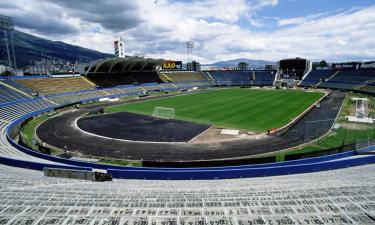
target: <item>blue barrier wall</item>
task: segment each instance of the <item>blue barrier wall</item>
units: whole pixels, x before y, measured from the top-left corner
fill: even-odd
[[[217,179],[223,179],[246,178],[255,177],[274,176],[295,174],[304,173],[316,172],[343,168],[368,164],[371,163],[375,163],[375,156],[370,156],[366,157],[346,159],[335,161],[295,165],[291,165],[275,167],[252,168],[234,169],[201,170],[147,170],[149,171],[141,170],[121,170],[109,169],[107,172],[112,175],[113,178],[124,179],[137,179],[160,180],[184,180]]]
[[[78,167],[66,165],[60,165],[44,163],[35,162],[19,160],[10,158],[0,157],[0,164],[2,164],[10,166],[23,168],[35,170],[43,170],[43,168],[47,167],[65,169],[70,169],[81,170],[90,171],[93,169],[90,167]]]

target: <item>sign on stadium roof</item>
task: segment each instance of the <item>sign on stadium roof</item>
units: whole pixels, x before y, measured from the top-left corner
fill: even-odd
[[[182,61],[165,61],[162,65],[162,69],[165,70],[182,70]]]
[[[336,63],[332,64],[332,68],[338,70],[374,70],[375,68],[375,61],[372,61],[368,62],[354,62],[340,63]]]

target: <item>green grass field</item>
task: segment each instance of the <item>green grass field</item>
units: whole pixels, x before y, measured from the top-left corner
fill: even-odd
[[[318,92],[314,92],[275,90],[266,90],[248,89],[233,88],[229,89],[223,89],[159,99],[152,99],[130,104],[123,104],[107,108],[105,112],[120,112],[125,111],[149,115],[151,115],[155,107],[160,107],[175,108],[175,118],[183,120],[210,124],[222,127],[244,129],[259,132],[264,132],[272,128],[278,128],[287,124],[325,94]]]

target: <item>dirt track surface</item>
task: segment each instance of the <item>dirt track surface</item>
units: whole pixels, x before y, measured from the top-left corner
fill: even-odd
[[[293,147],[305,142],[315,139],[329,131],[339,111],[346,94],[335,90],[327,99],[322,101],[319,108],[315,108],[284,134],[279,136],[270,136],[257,140],[238,140],[231,142],[227,142],[207,144],[169,143],[138,143],[107,139],[90,135],[82,132],[74,126],[75,120],[87,112],[87,109],[82,109],[66,113],[48,120],[39,126],[37,130],[37,136],[47,144],[60,148],[67,147],[67,150],[79,152],[87,155],[106,156],[114,158],[121,158],[151,160],[176,161],[184,161],[217,159],[242,157],[275,151]]]
[[[81,129],[90,133],[106,137],[137,141],[162,142],[187,142],[210,127],[209,125],[190,122],[173,119],[165,119],[126,112],[121,112],[117,113],[114,113],[88,117],[83,117],[77,121],[77,126]]]

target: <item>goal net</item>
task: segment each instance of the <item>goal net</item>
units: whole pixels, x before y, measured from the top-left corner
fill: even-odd
[[[175,112],[174,108],[159,107],[155,107],[153,112],[152,115],[153,116],[162,118],[171,119],[175,117]]]

